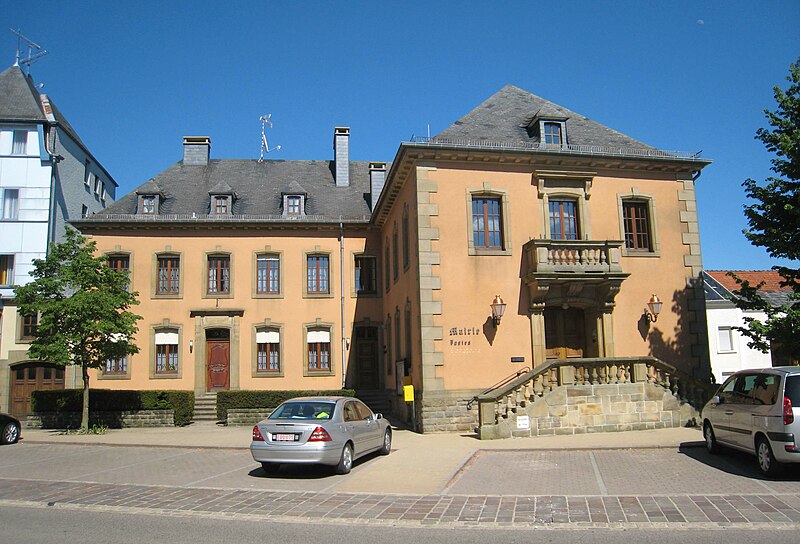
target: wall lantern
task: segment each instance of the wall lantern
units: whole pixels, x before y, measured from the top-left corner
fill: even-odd
[[[506,305],[500,295],[497,295],[491,305],[492,314],[492,318],[495,328],[499,325],[502,318],[506,309]]]
[[[650,322],[656,322],[659,315],[662,309],[663,303],[657,296],[658,295],[652,294],[651,298],[647,304],[647,309],[645,309],[645,313],[646,319]]]
[[[191,340],[189,340],[189,350],[191,354],[193,351],[193,341]]]

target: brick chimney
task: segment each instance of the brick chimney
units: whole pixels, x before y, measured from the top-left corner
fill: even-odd
[[[337,187],[347,187],[350,185],[349,172],[349,145],[350,127],[335,127],[334,134],[334,150],[335,172],[335,181]]]
[[[184,136],[183,141],[184,148],[183,161],[183,165],[207,165],[210,157],[210,137],[206,136]]]
[[[386,173],[386,162],[370,162],[369,165],[370,193],[370,209],[374,210],[384,186]]]

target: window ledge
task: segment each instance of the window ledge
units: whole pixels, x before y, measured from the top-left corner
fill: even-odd
[[[321,299],[334,298],[334,295],[331,293],[304,293],[302,298],[316,298]]]
[[[153,299],[182,299],[183,295],[179,293],[175,294],[155,294],[151,295],[152,300]]]
[[[252,295],[252,298],[257,299],[283,299],[285,295],[281,292],[276,293],[256,293]]]
[[[253,374],[253,378],[280,378],[284,377],[284,371],[270,372],[262,371],[258,371]]]
[[[621,255],[624,257],[631,257],[650,258],[659,257],[661,256],[659,251],[651,251],[630,249],[626,248],[622,248]]]
[[[98,376],[98,380],[129,380],[131,375],[127,374],[103,374],[101,371]]]
[[[474,256],[512,256],[512,249],[481,249],[469,248],[469,255]]]
[[[335,376],[335,372],[333,370],[327,371],[321,371],[304,369],[304,377],[326,377]]]
[[[178,373],[169,373],[171,374],[163,373],[151,373],[150,375],[150,379],[180,379],[182,376]]]

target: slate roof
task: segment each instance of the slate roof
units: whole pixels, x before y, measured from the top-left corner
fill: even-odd
[[[778,272],[773,270],[759,270],[737,271],[718,270],[714,271],[704,271],[704,283],[705,297],[707,301],[718,301],[731,300],[735,298],[734,291],[739,289],[738,283],[727,273],[732,272],[741,279],[748,281],[750,285],[754,287],[764,282],[760,290],[761,296],[773,306],[782,306],[790,303],[789,295],[793,293],[791,289],[780,285],[782,278]]]
[[[540,142],[538,131],[527,128],[537,115],[557,119],[567,118],[566,125],[567,143],[573,145],[600,146],[614,148],[655,149],[650,146],[605,126],[571,110],[530,93],[513,85],[507,85],[436,136],[435,140],[459,139],[482,140],[526,145]]]
[[[220,187],[229,187],[237,196],[233,204],[233,219],[271,219],[265,216],[282,216],[282,194],[306,193],[305,216],[284,218],[293,222],[329,220],[336,221],[340,219],[361,222],[367,222],[371,214],[367,199],[370,188],[368,162],[350,161],[350,187],[336,187],[333,171],[335,162],[327,160],[285,160],[211,159],[207,165],[184,165],[182,161],[173,165],[130,193],[120,198],[101,212],[79,222],[91,222],[117,218],[121,219],[137,213],[137,195],[159,192],[163,195],[159,216],[151,219],[169,221],[179,216],[203,218],[209,216],[210,194]]]
[[[50,123],[43,111],[39,93],[30,76],[25,76],[19,66],[13,66],[0,73],[0,122],[17,122]],[[71,125],[57,107],[52,99],[48,96],[49,101],[57,124],[61,126],[76,142],[88,152],[87,148]]]

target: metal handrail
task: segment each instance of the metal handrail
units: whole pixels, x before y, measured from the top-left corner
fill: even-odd
[[[629,148],[592,145],[562,144],[549,144],[538,142],[524,142],[518,141],[514,142],[495,140],[484,140],[419,136],[411,136],[411,143],[421,143],[429,145],[478,148],[490,148],[508,150],[532,150],[559,153],[575,153],[595,155],[630,157],[662,158],[667,159],[701,159],[701,151],[667,151],[654,148]]]
[[[474,403],[478,401],[480,396],[486,395],[486,394],[511,382],[521,375],[530,371],[530,367],[526,366],[511,374],[474,397],[468,401],[466,406],[469,411],[474,404]]]

